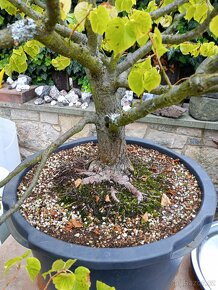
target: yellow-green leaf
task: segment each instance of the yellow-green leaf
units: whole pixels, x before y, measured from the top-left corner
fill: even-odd
[[[56,271],[57,272],[64,269],[65,263],[62,259],[60,259],[56,260],[54,263],[53,261],[52,267],[52,271]]]
[[[129,18],[135,30],[135,34],[137,39],[139,39],[143,37],[148,36],[148,33],[151,31],[152,27],[152,21],[149,13],[144,11],[133,10],[133,12]]]
[[[162,38],[161,33],[157,27],[156,27],[153,34],[152,35],[152,39],[153,39],[152,43],[153,43],[152,49],[153,51],[157,56],[159,58],[169,50],[167,49],[166,48],[162,43]]]
[[[216,36],[214,37],[218,37],[218,16],[216,16],[211,20],[210,25],[209,27],[211,32]]]
[[[117,10],[118,11],[120,12],[125,11],[129,13],[131,11],[132,7],[132,6],[136,4],[136,0],[116,0],[115,5],[115,6]]]
[[[110,51],[113,50],[115,55],[119,54],[123,52],[134,44],[136,40],[135,29],[131,22],[127,17],[122,17],[124,18],[115,18],[109,21],[107,28],[105,32],[105,38],[106,46]]]
[[[4,265],[4,270],[6,274],[11,268],[12,267],[17,264],[20,263],[20,262],[23,258],[20,256],[13,258],[7,261]]]
[[[73,286],[72,290],[89,290],[90,288],[91,283],[90,280],[90,271],[86,267],[80,266],[79,267],[75,269],[75,279],[74,288]]]
[[[39,273],[41,269],[41,265],[39,260],[34,257],[28,257],[26,260],[27,264],[26,265],[26,269],[29,275],[31,280],[33,281]]]
[[[102,282],[98,281],[96,281],[96,286],[97,290],[116,290],[115,287],[113,287],[109,286]]]
[[[16,15],[17,11],[17,8],[7,0],[0,0],[0,8],[6,10],[8,14],[12,15]]]
[[[151,91],[160,85],[161,79],[161,77],[156,68],[152,67],[150,70],[145,72],[144,75],[144,85],[145,91],[146,89],[149,93]]]
[[[85,23],[91,9],[92,5],[91,5],[87,2],[81,2],[77,4],[74,10],[74,15],[77,21],[80,25],[78,27],[80,31],[83,31],[85,27]]]
[[[0,88],[2,88],[2,84],[4,73],[5,72],[4,67],[0,72]]]
[[[128,79],[128,83],[131,90],[137,94],[137,96],[141,96],[144,91],[143,78],[144,78],[143,73],[139,70],[137,65],[135,65],[132,69],[130,73],[129,74]]]
[[[64,20],[66,19],[67,15],[70,11],[72,3],[72,1],[70,0],[60,0],[60,7],[61,15],[61,19]]]
[[[69,58],[59,55],[59,56],[52,60],[52,64],[58,71],[63,70],[68,66],[70,65],[71,61]]]
[[[56,289],[61,290],[72,290],[75,282],[75,277],[74,273],[61,273],[53,278],[53,282],[56,288]]]
[[[108,9],[105,8],[105,6],[99,5],[98,8],[97,8],[92,11],[91,10],[90,16],[89,18],[91,23],[92,29],[95,33],[97,33],[101,35],[105,32],[107,25],[110,19],[109,13]]]
[[[35,40],[30,40],[25,43],[23,49],[24,47],[24,51],[34,59],[40,52],[40,49],[44,46],[41,43]]]

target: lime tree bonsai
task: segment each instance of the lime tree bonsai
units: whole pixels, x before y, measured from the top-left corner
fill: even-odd
[[[47,160],[54,150],[68,139],[80,131],[88,124],[94,124],[96,128],[98,144],[98,157],[92,165],[87,176],[82,180],[82,184],[100,183],[104,181],[111,181],[125,187],[136,196],[139,202],[143,199],[143,194],[131,182],[130,176],[133,169],[127,153],[124,130],[125,126],[151,113],[157,109],[179,103],[188,96],[198,96],[213,91],[217,91],[218,75],[218,48],[214,42],[201,43],[201,37],[207,30],[215,39],[218,35],[218,7],[205,0],[198,1],[192,0],[179,0],[149,1],[148,5],[136,5],[137,0],[120,0],[97,3],[92,0],[78,2],[71,12],[71,0],[37,1],[0,0],[0,7],[10,14],[20,14],[20,19],[0,31],[0,48],[15,47],[8,63],[3,70],[9,75],[14,71],[20,72],[25,71],[27,64],[27,54],[34,58],[44,45],[60,55],[52,62],[57,69],[63,69],[69,65],[71,60],[75,60],[85,67],[92,92],[95,110],[72,128],[61,136],[40,154],[30,161],[26,161],[9,174],[7,178],[0,182],[0,187],[4,186],[9,180],[28,166],[38,164],[37,169],[30,185],[16,204],[1,217],[0,222],[2,223],[17,210],[32,191]],[[161,57],[172,47],[180,48],[183,54],[190,54],[194,57],[200,54],[206,58],[195,73],[187,79],[175,85],[171,84],[165,72],[161,62]],[[121,102],[123,89],[130,89],[141,99],[144,92],[150,92],[155,94],[154,98],[139,102],[127,111],[122,111]],[[179,34],[177,29],[179,21],[183,18],[187,21],[192,19],[196,22],[195,29]],[[166,85],[161,85],[161,78],[165,79]],[[95,171],[89,173],[94,167]]]

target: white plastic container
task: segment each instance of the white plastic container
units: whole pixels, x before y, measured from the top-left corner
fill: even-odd
[[[7,119],[1,118],[0,119],[0,166],[5,168],[6,169],[10,172],[11,171],[21,162],[19,150],[18,143],[16,128],[15,123]]]
[[[7,176],[9,172],[13,171],[13,170],[21,161],[18,144],[17,133],[15,123],[7,119],[1,118],[0,119],[0,180],[2,180]],[[0,227],[0,244],[4,242],[4,240],[8,237],[9,233],[8,231],[5,223],[3,223]],[[3,213],[1,199],[3,188],[0,188],[0,216]]]
[[[2,244],[9,235],[9,233],[5,223],[4,222],[1,226],[0,224],[0,245]],[[9,173],[9,171],[3,167],[0,167],[0,181],[7,177],[7,176]],[[2,198],[2,196],[4,187],[0,188],[0,217],[3,213]]]

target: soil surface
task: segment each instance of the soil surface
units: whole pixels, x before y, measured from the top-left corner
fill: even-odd
[[[54,237],[69,242],[94,247],[124,247],[141,245],[167,238],[183,228],[193,220],[201,204],[201,192],[196,179],[184,166],[178,159],[173,159],[157,151],[140,147],[136,145],[128,145],[128,152],[135,171],[129,181],[143,193],[143,200],[139,203],[135,196],[122,186],[109,181],[96,184],[81,185],[85,173],[89,168],[90,163],[97,158],[97,145],[89,143],[83,145],[53,154],[48,161],[31,196],[30,195],[21,208],[21,212],[28,222],[37,229]],[[24,178],[19,187],[19,197],[24,192],[31,180],[35,169],[33,168]],[[112,187],[116,194],[115,199],[111,191]]]

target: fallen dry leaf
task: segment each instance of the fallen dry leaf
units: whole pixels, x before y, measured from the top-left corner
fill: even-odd
[[[100,235],[100,230],[97,228],[96,227],[93,231],[96,235]]]
[[[171,205],[171,201],[170,200],[166,194],[163,194],[161,200],[161,206],[163,207]]]
[[[105,198],[105,202],[110,202],[111,201],[109,195],[106,195]]]
[[[145,175],[140,178],[145,182],[146,182],[148,178],[149,177]]]
[[[141,216],[142,218],[142,222],[144,223],[148,222],[149,219],[147,211],[145,214]]]
[[[79,178],[75,180],[74,183],[76,188],[78,188],[81,184],[82,180]]]
[[[72,219],[66,223],[66,225],[65,230],[69,231],[74,228],[82,228],[83,226],[82,222],[79,221],[75,219]]]
[[[96,203],[98,203],[100,199],[100,198],[97,194],[95,197]]]

